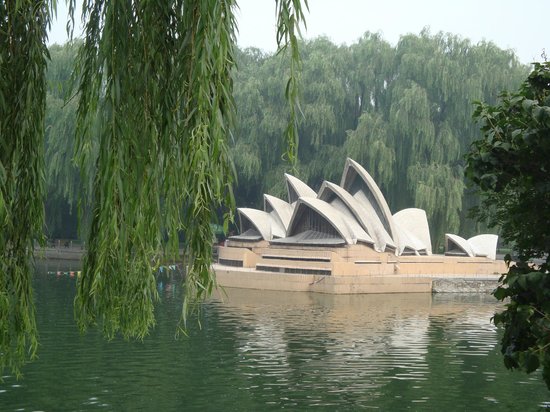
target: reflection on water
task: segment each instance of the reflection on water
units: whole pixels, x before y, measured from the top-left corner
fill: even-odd
[[[495,378],[495,369],[504,374],[495,350],[497,342],[497,330],[489,321],[497,306],[490,296],[428,295],[424,294],[343,296],[256,291],[228,289],[227,296],[220,298],[223,303],[224,315],[222,321],[233,322],[235,318],[246,320],[246,327],[238,329],[235,335],[242,359],[239,365],[242,375],[250,377],[245,389],[250,390],[258,387],[258,379],[271,376],[273,380],[265,385],[285,386],[288,399],[300,399],[310,405],[339,406],[343,399],[352,399],[355,406],[386,407],[389,387],[406,388],[410,393],[407,398],[402,388],[392,395],[401,402],[432,404],[432,408],[454,407],[462,403],[465,408],[471,406],[472,393],[464,399],[464,393],[456,388],[456,383],[477,368],[486,367],[477,378],[491,383]],[[482,362],[470,362],[468,357],[479,356]],[[408,381],[408,383],[392,384],[392,381]],[[279,401],[280,407],[287,404]]]
[[[165,278],[157,284],[162,300],[157,309],[157,327],[143,343],[107,342],[93,331],[83,336],[78,335],[73,318],[74,279],[67,276],[51,276],[43,269],[35,277],[41,344],[38,360],[25,368],[25,379],[18,382],[8,375],[0,386],[0,410],[251,410],[348,410],[370,408],[385,410],[533,410],[550,399],[538,375],[529,376],[504,370],[498,351],[499,332],[489,321],[498,306],[490,295],[429,295],[425,294],[341,296],[229,289],[213,298],[203,306],[200,330],[194,321],[189,326],[189,337],[175,340],[174,336],[181,309],[181,291],[179,280]]]

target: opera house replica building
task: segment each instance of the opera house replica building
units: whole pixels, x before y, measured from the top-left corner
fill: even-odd
[[[427,215],[423,210],[414,208],[402,210],[392,215],[385,199],[377,184],[362,166],[351,159],[347,158],[340,185],[325,181],[317,193],[296,177],[285,174],[288,196],[288,201],[264,194],[264,210],[237,208],[240,221],[240,234],[227,239],[225,246],[219,248],[218,263],[213,265],[219,286],[259,289],[351,294],[364,293],[431,292],[434,279],[482,280],[496,280],[506,269],[504,262],[496,260],[497,235],[488,234],[476,236],[467,240],[457,235],[447,234],[445,240],[445,255],[433,255]]]

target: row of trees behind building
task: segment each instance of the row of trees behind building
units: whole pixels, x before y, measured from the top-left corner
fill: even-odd
[[[351,46],[337,46],[325,37],[302,43],[301,102],[298,159],[295,171],[283,157],[287,145],[282,137],[287,126],[288,106],[284,96],[288,65],[282,57],[253,49],[240,50],[234,84],[237,119],[230,149],[238,179],[235,189],[236,205],[261,208],[263,192],[286,198],[283,173],[288,170],[317,190],[324,179],[338,183],[346,157],[351,157],[363,165],[379,184],[394,212],[406,207],[418,207],[427,210],[434,246],[440,246],[445,232],[459,233],[467,237],[481,229],[467,216],[469,208],[477,203],[476,196],[466,189],[463,174],[464,156],[472,141],[481,137],[478,126],[472,121],[473,101],[494,103],[501,90],[515,90],[528,73],[528,67],[520,64],[513,52],[500,49],[491,43],[472,44],[469,40],[447,34],[431,34],[425,30],[418,35],[405,35],[394,47],[377,34],[367,33]],[[72,161],[77,96],[71,96],[69,81],[78,43],[51,47],[46,124],[46,157],[48,189],[46,208],[47,232],[52,237],[70,238],[77,236],[77,201],[82,182]]]

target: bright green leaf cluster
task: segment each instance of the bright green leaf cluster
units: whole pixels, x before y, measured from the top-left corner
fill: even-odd
[[[505,239],[514,245],[519,255],[517,261],[511,264],[508,273],[501,279],[502,283],[494,293],[496,298],[508,302],[504,311],[495,315],[494,323],[504,327],[501,349],[506,367],[524,369],[528,374],[541,367],[546,385],[550,388],[550,205],[550,119],[550,62],[535,64],[532,72],[516,93],[503,93],[497,106],[477,102],[474,116],[480,123],[485,138],[474,142],[467,158],[466,174],[478,188],[482,196],[482,207],[477,210],[477,216],[493,226],[499,226]],[[529,263],[532,258],[539,258],[538,264]]]
[[[478,102],[473,116],[479,121],[485,138],[474,142],[468,155],[466,173],[468,178],[479,187],[483,200],[483,207],[478,210],[479,217],[488,221],[490,225],[501,227],[503,237],[514,244],[523,260],[535,257],[544,257],[550,250],[550,232],[547,227],[550,214],[550,119],[547,114],[550,109],[550,63],[538,64],[517,93],[502,93],[500,103],[495,106]]]
[[[550,336],[548,332],[550,328],[550,277],[547,272],[548,265],[538,268],[524,262],[518,262],[510,267],[509,272],[503,277],[502,284],[493,292],[496,298],[503,301],[507,301],[506,310],[496,314],[493,319],[496,325],[504,326],[501,351],[504,356],[504,363],[507,368],[514,369],[521,369],[528,373],[535,372],[540,366],[546,383],[550,390]]]

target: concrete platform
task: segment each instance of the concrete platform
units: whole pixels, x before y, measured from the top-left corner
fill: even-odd
[[[294,274],[260,271],[250,268],[236,268],[213,264],[216,275],[218,285],[223,287],[281,291],[310,292],[332,294],[372,294],[395,293],[489,293],[497,286],[500,275],[470,275],[466,274],[440,275],[424,275],[420,274],[396,275],[361,275],[341,276]]]

